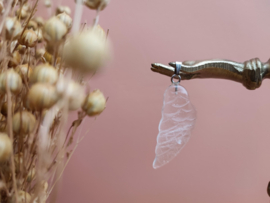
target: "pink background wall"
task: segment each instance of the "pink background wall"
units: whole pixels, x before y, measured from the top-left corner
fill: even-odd
[[[270,176],[270,136],[269,125],[270,107],[269,80],[265,80],[260,88],[254,91],[247,90],[240,84],[223,80],[201,80],[185,81],[181,83],[187,90],[198,113],[197,122],[190,141],[176,158],[167,165],[157,170],[152,169],[152,165],[161,112],[163,93],[170,84],[169,78],[150,71],[150,63],[155,62],[167,63],[171,61],[196,60],[214,58],[230,59],[241,62],[258,56],[262,61],[268,60],[270,52],[270,2],[265,0],[134,0],[112,0],[109,6],[101,14],[100,23],[103,28],[110,28],[110,37],[114,46],[114,59],[103,72],[90,81],[91,87],[101,89],[109,99],[105,112],[95,121],[91,117],[83,125],[83,132],[89,131],[66,169],[58,202],[69,203],[79,202],[104,203],[180,203],[204,203],[269,202],[266,189]],[[94,12],[84,8],[83,20],[91,24]],[[74,8],[74,2],[70,0],[67,4]]]

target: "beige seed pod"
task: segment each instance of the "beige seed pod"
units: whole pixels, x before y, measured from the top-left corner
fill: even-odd
[[[13,117],[12,123],[13,125],[13,129],[14,133],[18,134],[22,135],[20,134],[26,135],[32,132],[33,132],[36,122],[36,120],[33,114],[27,111],[18,111]]]
[[[33,19],[38,25],[38,27],[42,27],[44,24],[44,19],[41,17],[36,17]]]
[[[64,12],[69,15],[71,14],[71,9],[67,6],[58,6],[56,10],[56,15],[57,15]]]
[[[68,30],[70,30],[72,26],[72,19],[69,15],[64,12],[57,15],[58,20],[59,19],[65,24]]]
[[[44,83],[55,84],[57,82],[58,76],[57,70],[52,66],[47,63],[48,64],[43,64],[39,65],[34,69],[32,75],[31,73],[30,82],[33,83]]]
[[[18,8],[16,11],[16,13],[15,13],[18,19],[22,19],[22,20],[26,19],[29,15],[29,11],[25,10],[27,9],[21,8],[23,9]]]
[[[64,46],[63,51],[64,60],[68,66],[69,66],[80,72],[96,72],[100,67],[104,66],[107,61],[110,57],[110,50],[109,41],[105,42],[103,38],[94,30],[89,31],[85,31],[80,34],[75,35],[70,37],[70,38]]]
[[[71,110],[71,111],[79,109],[82,105],[85,99],[85,91],[83,86],[73,81],[68,81],[63,78],[60,78],[56,86],[58,95],[64,96],[65,93],[67,97],[69,102],[69,110]]]
[[[108,5],[109,1],[110,0],[84,0],[84,3],[88,8],[96,10],[102,10]]]
[[[7,17],[5,22],[6,38],[9,40],[15,40],[15,39],[19,38],[20,34],[21,34],[22,28],[20,22],[15,18]]]
[[[41,29],[37,29],[35,32],[37,36],[38,42],[39,43],[41,43],[43,41],[43,37],[42,30]]]
[[[52,5],[51,0],[45,0],[44,3],[44,5],[48,8],[50,8]]]
[[[106,105],[106,100],[103,94],[100,90],[94,90],[96,91],[91,92],[86,98],[82,107],[82,108],[87,114],[87,115],[91,116],[95,116],[100,114],[105,109]]]
[[[23,3],[22,9],[26,11],[31,12],[31,8],[29,4],[27,2],[28,0],[23,1],[25,2],[20,2]]]
[[[22,36],[19,41],[19,43],[26,46],[27,47],[33,47],[37,44],[38,38],[35,32],[35,30],[34,32],[31,28],[30,30],[25,30]]]
[[[33,20],[30,20],[27,26],[27,29],[33,29],[35,32],[37,30],[38,26],[37,22]]]
[[[53,64],[53,60],[54,62],[53,58],[54,59],[52,55],[53,54],[51,54],[47,51],[46,50],[43,56],[43,59],[46,59],[42,62],[46,63]],[[58,56],[56,63],[57,64],[59,64],[61,62],[61,58],[59,57]]]
[[[10,47],[10,52],[12,53],[18,43],[18,40],[15,40],[11,42]]]
[[[6,117],[7,117],[8,111],[8,107],[7,102],[4,102],[2,105],[1,110],[1,115],[2,113],[1,117],[2,115]],[[11,106],[12,114],[14,112],[16,108],[16,104],[14,103],[12,103],[12,108]]]
[[[3,162],[7,161],[9,159],[13,149],[11,140],[10,139],[7,135],[8,134],[2,133],[0,133],[0,163]]]
[[[37,49],[35,57],[36,57],[36,59],[43,57],[43,56],[45,53],[45,49],[44,48],[41,48]]]
[[[8,70],[0,74],[0,91],[4,93],[6,92],[6,88],[9,88],[11,92],[11,93],[15,94],[19,93],[22,87],[22,80],[19,74],[12,69],[8,69]]]
[[[12,55],[12,59],[9,61],[8,66],[10,67],[14,67],[20,64],[21,60],[21,56],[19,52],[20,51],[14,51]]]
[[[16,49],[17,50],[18,50],[20,54],[24,54],[26,50],[26,46],[24,45],[19,44]]]
[[[55,87],[47,83],[38,83],[36,84],[35,84],[30,88],[27,99],[28,99],[29,105],[31,109],[39,110],[46,109],[47,109],[53,106],[57,101],[58,97]]]
[[[67,33],[67,28],[65,24],[59,19],[56,17],[52,17],[46,22],[43,28],[43,36],[46,41],[50,43],[59,43],[64,38]]]
[[[31,195],[28,193],[24,191],[20,190],[18,192],[18,196],[17,200],[18,199],[17,203],[30,203],[31,201]],[[16,203],[16,200],[15,195],[13,195],[11,201],[11,203]]]
[[[26,81],[29,81],[29,79],[32,73],[32,69],[29,65],[28,67],[28,64],[23,64],[18,66],[15,68],[15,70],[18,74],[19,72],[20,78],[21,76],[23,83],[26,79]]]
[[[36,197],[33,201],[33,203],[46,203],[47,197],[47,192],[48,184],[47,182],[43,180],[44,181],[41,181],[37,183],[36,184],[35,186],[39,188],[40,188],[40,192],[38,196],[39,197]]]

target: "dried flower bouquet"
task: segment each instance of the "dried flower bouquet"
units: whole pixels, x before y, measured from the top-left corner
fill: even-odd
[[[108,5],[108,0],[77,0],[76,4],[74,21],[70,16],[71,12],[70,8],[63,6],[57,7],[55,14],[46,20],[38,16],[37,7],[39,0],[12,0],[0,1],[0,11],[1,15],[0,28],[1,35],[0,42],[0,165],[0,202],[23,203],[44,203],[49,199],[51,203],[56,201],[57,185],[68,162],[82,138],[77,136],[73,145],[74,136],[79,126],[86,116],[97,116],[105,109],[106,99],[100,90],[90,91],[85,76],[96,73],[106,62],[110,56],[110,49],[107,34],[98,24],[98,14]],[[89,27],[85,25],[80,26],[81,13],[83,5],[96,10],[96,15],[93,26]],[[66,132],[66,125],[68,116],[71,111],[77,111],[78,117]],[[52,2],[45,0],[44,6],[51,10]]]

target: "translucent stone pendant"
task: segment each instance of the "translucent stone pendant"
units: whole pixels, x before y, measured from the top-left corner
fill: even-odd
[[[180,151],[185,145],[188,141],[190,137],[192,128],[194,127],[196,118],[196,111],[195,109],[189,100],[188,95],[186,89],[178,84],[173,84],[167,88],[164,94],[164,98],[162,112],[162,117],[159,124],[159,133],[157,137],[157,143],[155,151],[156,156],[152,166],[156,169],[164,165],[173,159]]]

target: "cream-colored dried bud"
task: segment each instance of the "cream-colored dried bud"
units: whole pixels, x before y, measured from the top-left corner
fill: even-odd
[[[22,8],[19,7],[16,11],[16,15],[18,19],[26,19],[30,14],[30,10],[31,12],[29,4],[25,3],[26,2],[22,2],[20,3],[24,3],[23,4]]]
[[[30,82],[33,83],[44,83],[55,84],[57,81],[58,77],[58,73],[56,69],[52,66],[48,64],[42,64],[40,65],[39,65],[34,69],[32,75],[31,73]]]
[[[20,35],[22,31],[22,28],[20,22],[15,18],[7,17],[5,22],[6,38],[9,40],[14,40],[18,38],[19,38]]]
[[[15,70],[18,74],[19,72],[20,77],[21,77],[23,82],[24,82],[26,81],[24,80],[29,81],[29,79],[32,73],[32,69],[29,65],[28,67],[28,64],[24,64],[17,66],[15,69]]]
[[[12,123],[13,125],[13,129],[14,133],[22,135],[26,135],[32,132],[33,132],[36,122],[36,120],[33,114],[27,111],[18,111],[13,117]]]
[[[65,24],[68,30],[70,30],[72,26],[72,19],[69,15],[64,12],[57,15],[58,20],[59,19]]]
[[[25,30],[22,36],[19,41],[19,43],[26,46],[27,47],[33,47],[37,44],[38,38],[35,32],[35,30],[34,32],[31,28],[30,30]]]
[[[1,114],[6,117],[7,117],[8,111],[8,107],[7,102],[4,102],[2,105],[1,110]],[[14,112],[16,108],[16,104],[14,103],[12,103],[12,105],[11,109],[12,113]]]
[[[31,8],[29,4],[25,2],[27,2],[27,0],[24,2],[20,2],[23,3],[22,9],[29,12],[31,11]]]
[[[15,40],[11,42],[10,47],[10,52],[12,53],[16,46],[18,42],[18,40]]]
[[[44,24],[44,19],[41,17],[35,17],[33,20],[37,23],[39,27],[42,27]]]
[[[95,116],[100,114],[105,109],[106,105],[106,100],[103,94],[100,90],[94,90],[96,91],[91,92],[86,98],[82,107],[82,108],[87,114],[87,115],[91,116]]]
[[[38,29],[34,32],[37,34],[38,42],[39,43],[41,43],[43,41],[43,37],[42,30],[40,29]]]
[[[10,139],[7,135],[8,134],[2,133],[0,133],[0,163],[3,162],[7,161],[9,159],[13,149],[11,140]]]
[[[31,195],[28,193],[24,191],[20,190],[18,192],[18,199],[17,197],[18,201],[16,202],[16,200],[15,195],[12,196],[11,203],[29,203],[31,202]]]
[[[33,21],[35,20],[30,20],[27,26],[27,29],[33,29],[35,32],[38,28],[38,26],[37,22]]]
[[[101,67],[105,65],[110,56],[110,50],[109,41],[105,42],[103,38],[94,30],[89,30],[91,31],[86,31],[75,35],[70,37],[70,38],[64,46],[63,51],[64,60],[68,66],[69,66],[80,72],[95,72]]]
[[[52,64],[54,63],[54,57],[51,55],[53,54],[51,54],[47,51],[46,50],[43,56],[43,59],[46,59],[42,62]],[[59,64],[61,62],[61,58],[59,57],[58,56],[56,63],[57,64]]]
[[[18,50],[20,54],[24,54],[26,50],[27,47],[24,45],[19,44],[16,49],[17,50]]]
[[[5,11],[4,5],[2,0],[0,2],[0,14],[3,14]]]
[[[71,14],[71,9],[67,6],[58,6],[56,10],[56,15],[57,15],[64,12],[69,15]]]
[[[19,52],[20,51],[14,51],[12,55],[12,59],[9,61],[8,66],[10,67],[14,67],[20,64],[21,60],[21,56]]]
[[[58,94],[62,96],[66,95],[67,98],[69,102],[69,110],[71,110],[71,111],[79,109],[82,105],[85,99],[85,91],[83,86],[73,81],[69,81],[69,82],[63,78],[60,78],[56,86]]]
[[[36,171],[34,166],[32,169],[31,168],[27,175],[27,181],[30,182],[35,178]]]
[[[0,74],[0,91],[4,93],[5,93],[7,88],[9,88],[10,92],[14,94],[15,94],[19,93],[22,87],[22,80],[19,74],[12,69],[8,69],[8,70]]]
[[[60,41],[64,38],[68,31],[66,26],[61,20],[56,17],[52,17],[46,22],[43,28],[43,36],[46,41],[50,43],[55,43],[62,42]]]
[[[57,102],[58,98],[58,96],[55,87],[47,83],[35,83],[30,89],[28,95],[28,100],[30,108],[33,109],[38,110],[47,109],[51,107]]]
[[[41,48],[37,49],[35,57],[38,59],[39,58],[43,57],[43,56],[45,53],[45,49],[44,48]]]
[[[50,8],[52,5],[51,0],[45,0],[44,3],[44,5],[48,8]]]
[[[97,10],[99,10],[97,9],[102,10],[108,5],[109,1],[110,0],[85,0],[83,1],[86,6],[91,9]]]
[[[18,8],[16,11],[16,15],[18,19],[23,19],[23,20],[27,18],[29,15],[30,14],[29,11],[26,10],[22,8],[23,9]]]

